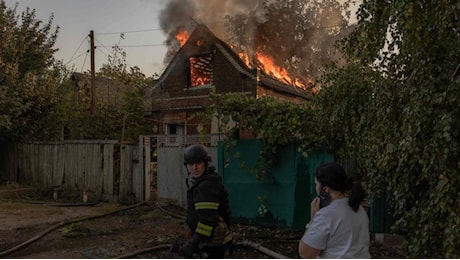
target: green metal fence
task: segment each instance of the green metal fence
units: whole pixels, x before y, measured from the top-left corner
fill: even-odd
[[[257,165],[262,146],[259,140],[240,140],[229,148],[220,142],[218,148],[218,166],[229,194],[233,219],[237,223],[264,225],[272,225],[302,229],[309,220],[310,202],[315,196],[314,171],[320,164],[333,160],[332,154],[321,152],[310,153],[307,157],[300,152],[297,143],[293,142],[281,147],[277,154],[277,161],[269,165],[262,161],[262,165]]]
[[[399,233],[392,230],[392,227],[397,220],[399,218],[393,214],[389,209],[389,206],[387,205],[388,201],[387,197],[388,195],[384,189],[379,196],[372,199],[370,211],[370,229],[372,234],[379,233],[385,233],[389,234],[394,233]]]

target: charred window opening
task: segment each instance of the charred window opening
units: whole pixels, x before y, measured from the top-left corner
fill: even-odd
[[[188,61],[189,75],[188,86],[192,88],[205,85],[212,85],[213,69],[213,65],[212,63],[213,57],[212,53],[208,53],[197,56],[190,57]]]

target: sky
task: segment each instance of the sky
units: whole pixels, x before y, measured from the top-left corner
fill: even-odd
[[[36,10],[37,19],[46,22],[54,13],[53,28],[60,27],[55,47],[60,50],[54,56],[68,66],[74,66],[74,70],[78,72],[90,71],[90,54],[86,51],[90,49],[89,33],[93,29],[95,37],[95,63],[97,72],[102,64],[107,64],[108,55],[112,52],[111,47],[117,44],[127,53],[126,63],[130,67],[138,66],[143,73],[147,76],[161,73],[165,67],[163,60],[168,49],[164,43],[166,37],[160,28],[158,16],[169,0],[5,0],[6,6],[12,8],[18,3],[17,15],[28,7]],[[120,37],[123,32],[124,38]]]
[[[89,36],[90,30],[94,31],[95,39],[95,63],[97,72],[103,64],[107,64],[109,55],[112,54],[112,46],[119,45],[126,54],[126,63],[128,67],[137,66],[146,76],[161,75],[166,66],[164,62],[168,49],[166,43],[167,38],[160,26],[160,12],[167,13],[170,20],[166,24],[171,24],[183,22],[184,16],[178,9],[187,12],[194,13],[194,18],[202,16],[214,22],[223,20],[223,14],[232,9],[239,9],[235,7],[249,4],[244,0],[190,0],[200,6],[205,5],[209,8],[198,8],[194,10],[188,10],[186,5],[181,6],[182,0],[175,0],[174,10],[165,8],[171,0],[4,0],[8,8],[13,8],[17,2],[18,6],[16,14],[19,15],[28,7],[36,10],[37,19],[46,23],[54,13],[53,26],[60,26],[55,48],[59,49],[55,55],[56,59],[60,60],[74,71],[81,72],[86,72],[90,70],[90,40]],[[217,11],[209,13],[210,7]]]

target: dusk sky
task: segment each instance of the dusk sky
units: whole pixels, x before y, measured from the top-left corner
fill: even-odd
[[[111,46],[118,44],[127,54],[127,65],[132,67],[137,65],[146,76],[150,76],[156,73],[160,74],[164,68],[163,59],[167,50],[164,44],[165,36],[158,23],[158,16],[168,0],[56,0],[5,0],[7,7],[13,7],[18,2],[17,15],[28,7],[36,10],[37,18],[46,23],[53,12],[54,14],[53,26],[59,26],[60,29],[55,47],[59,49],[55,57],[70,66],[74,64],[76,72],[82,72],[90,70],[90,55],[86,52],[89,48],[89,32],[93,29],[95,36],[95,55],[96,71],[102,64],[107,63],[107,58],[111,51]],[[124,39],[119,36],[123,31]]]
[[[176,13],[177,9],[192,13],[194,18],[200,22],[215,26],[222,24],[226,13],[238,11],[246,12],[252,9],[238,9],[237,7],[254,2],[239,0],[189,0],[199,8],[189,11],[187,5],[182,5],[182,0],[48,0],[5,0],[7,7],[12,8],[18,3],[17,16],[28,7],[36,10],[37,19],[46,22],[52,14],[54,14],[53,27],[60,26],[55,48],[59,49],[55,57],[77,72],[85,72],[90,70],[90,43],[88,35],[92,29],[95,35],[95,59],[96,71],[98,71],[102,64],[106,64],[109,56],[112,52],[112,46],[119,45],[127,54],[126,64],[130,67],[138,66],[147,77],[156,74],[161,74],[166,66],[164,62],[167,51],[166,41],[167,37],[160,26],[160,12],[165,13],[166,5],[171,1],[175,3],[174,10],[169,10],[167,21],[163,21],[163,26],[171,23],[172,27],[189,17],[180,12]],[[214,33],[219,30],[211,27]],[[215,11],[210,11],[211,7]]]

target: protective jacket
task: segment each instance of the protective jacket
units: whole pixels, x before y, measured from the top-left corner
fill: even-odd
[[[231,222],[231,215],[228,194],[224,186],[221,178],[215,171],[215,167],[208,167],[205,173],[200,177],[194,180],[193,185],[187,190],[187,224],[195,237],[199,236],[205,246],[221,246],[231,241],[232,239],[230,228]]]

